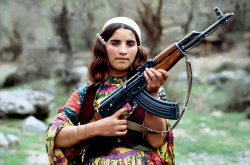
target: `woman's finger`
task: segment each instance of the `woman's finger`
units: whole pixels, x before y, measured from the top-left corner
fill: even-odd
[[[127,110],[126,107],[124,107],[115,112],[112,116],[118,119],[121,115],[121,114]]]
[[[146,68],[145,70],[147,74],[152,81],[156,81],[157,79],[156,75],[155,74],[152,70],[154,70],[152,68],[150,69]]]
[[[169,74],[166,70],[160,69],[158,69],[158,70],[162,75],[165,80],[167,80],[168,76],[169,78]]]
[[[117,126],[117,131],[123,131],[127,129],[127,125],[121,125]]]
[[[116,136],[125,136],[127,134],[127,130],[123,130],[125,131],[118,131],[116,132]]]
[[[117,124],[122,125],[127,125],[127,120],[123,119],[121,119],[117,121]]]
[[[144,76],[147,82],[149,83],[151,80],[147,72],[145,70],[144,72]]]
[[[162,73],[157,70],[156,70],[153,68],[150,69],[152,73],[153,73],[157,80],[163,81],[161,80],[163,80],[163,76]]]

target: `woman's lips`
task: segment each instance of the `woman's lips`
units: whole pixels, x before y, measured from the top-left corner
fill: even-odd
[[[125,61],[130,59],[124,58],[117,58],[115,59]]]

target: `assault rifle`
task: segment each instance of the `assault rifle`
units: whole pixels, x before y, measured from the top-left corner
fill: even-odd
[[[179,118],[179,107],[178,103],[164,101],[157,99],[146,92],[145,87],[147,86],[147,82],[143,75],[144,70],[148,67],[149,68],[170,70],[181,58],[185,56],[187,51],[188,51],[205,39],[212,33],[216,30],[230,18],[235,14],[231,13],[223,14],[217,6],[215,9],[214,9],[218,19],[216,22],[203,31],[199,32],[193,31],[179,41],[173,44],[164,50],[153,59],[147,62],[142,66],[138,68],[138,72],[125,83],[119,87],[109,95],[102,100],[99,107],[99,112],[102,118],[112,115],[115,111],[119,109],[127,103],[135,102],[145,110],[157,116],[161,117],[175,120]]]
[[[143,73],[146,67],[150,68],[152,67],[156,69],[160,68],[169,71],[180,59],[186,55],[186,52],[198,44],[205,39],[212,33],[217,29],[231,17],[234,13],[228,13],[224,15],[221,12],[217,7],[215,10],[218,20],[204,31],[200,32],[193,31],[181,40],[173,44],[158,55],[154,59],[147,62],[142,66],[138,68],[138,72],[125,83],[119,87],[109,95],[102,100],[99,107],[99,111],[100,115],[95,116],[92,120],[97,120],[101,117],[103,118],[111,115],[117,110],[121,108],[125,103],[130,102],[135,102],[145,110],[157,116],[170,119],[178,119],[171,129],[166,131],[167,132],[173,129],[177,125],[181,118],[183,114],[184,110],[183,110],[179,118],[179,108],[178,103],[168,102],[157,99],[149,94],[145,90],[146,85],[147,87],[147,82],[144,77]],[[114,143],[114,141],[108,141],[103,138],[105,137],[96,137],[83,141],[75,146],[68,148],[63,149],[64,154],[69,161],[76,160],[82,162],[86,153],[94,153],[99,152],[101,148],[108,151],[110,145]],[[87,97],[92,99],[87,100],[84,104],[89,111],[83,111],[86,113],[93,112],[90,108],[93,103],[93,99],[96,93],[90,92],[86,92],[88,93]],[[82,114],[84,118],[81,118],[81,124],[85,124],[88,119],[85,117],[89,115]],[[91,147],[94,146],[99,147],[96,149]],[[89,155],[87,154],[87,158]]]

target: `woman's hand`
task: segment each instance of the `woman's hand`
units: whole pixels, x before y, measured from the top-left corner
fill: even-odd
[[[124,107],[119,110],[111,116],[107,117],[97,121],[96,121],[95,125],[96,124],[99,137],[100,136],[122,136],[126,135],[127,131],[127,121],[122,119],[119,119],[122,113],[126,111],[127,109]]]
[[[148,92],[155,97],[159,97],[158,94],[159,88],[164,84],[167,79],[169,75],[168,72],[162,69],[155,70],[154,68],[146,68],[145,73],[144,71],[144,76],[147,81],[148,84],[146,89],[147,89]],[[154,130],[161,131],[167,130],[166,129],[166,124],[164,119],[154,115],[148,112],[145,113],[144,125]],[[153,148],[157,148],[161,146],[163,144],[165,136],[165,133],[164,135],[158,134],[146,134],[146,137],[145,137],[148,142]]]
[[[146,89],[147,89],[148,92],[152,95],[156,97],[158,97],[158,91],[159,89],[164,83],[167,79],[169,75],[168,72],[162,69],[159,69],[157,70],[153,68],[146,68],[144,72],[144,76],[148,84]]]

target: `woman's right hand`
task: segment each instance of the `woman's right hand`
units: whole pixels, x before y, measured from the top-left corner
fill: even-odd
[[[124,107],[119,110],[111,116],[107,117],[97,121],[96,122],[97,131],[99,136],[122,136],[126,135],[127,131],[127,121],[123,119],[119,119],[122,113],[126,111],[127,109]]]
[[[86,124],[78,126],[67,126],[61,129],[57,134],[55,138],[55,145],[58,147],[70,147],[78,143],[82,140],[84,140],[97,136],[122,136],[126,135],[127,131],[127,121],[122,119],[120,119],[121,114],[126,111],[126,108],[122,108],[119,110],[111,116]]]

